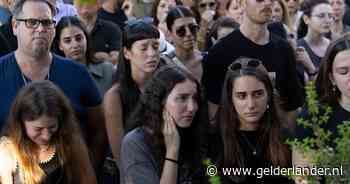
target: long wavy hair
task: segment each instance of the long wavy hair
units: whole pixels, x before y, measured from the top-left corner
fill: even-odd
[[[39,150],[38,145],[33,142],[27,135],[24,122],[36,120],[45,115],[52,118],[57,118],[58,122],[58,130],[51,136],[50,144],[56,146],[56,153],[59,161],[59,165],[63,168],[65,177],[65,183],[71,184],[76,183],[80,183],[80,178],[83,177],[80,171],[81,167],[84,167],[85,163],[90,162],[90,160],[85,160],[79,156],[82,152],[89,152],[82,138],[78,123],[68,99],[64,95],[62,91],[52,83],[47,81],[40,82],[34,82],[24,87],[20,90],[11,107],[9,117],[3,133],[9,139],[13,145],[13,154],[18,164],[22,181],[27,184],[40,184],[46,176],[44,172],[40,167],[38,154]]]
[[[205,143],[207,142],[205,138],[208,122],[208,118],[207,107],[202,94],[200,85],[195,78],[191,74],[176,66],[172,65],[164,65],[154,75],[152,79],[148,82],[141,97],[138,105],[129,120],[130,123],[143,124],[143,127],[146,133],[146,142],[151,146],[155,159],[159,164],[159,172],[160,176],[163,167],[166,149],[162,132],[163,125],[164,123],[162,115],[166,99],[176,85],[187,80],[189,80],[196,83],[198,96],[197,100],[198,108],[190,128],[186,128],[186,136],[182,137],[181,130],[179,130],[181,140],[179,160],[189,164],[193,172],[197,172],[200,167],[202,157],[205,153],[206,149]]]
[[[132,77],[131,65],[130,63],[131,61],[126,58],[124,53],[124,49],[131,50],[133,44],[137,41],[147,39],[159,39],[160,34],[157,28],[153,25],[140,20],[136,20],[128,23],[125,28],[123,33],[122,46],[119,56],[117,72],[113,81],[119,84],[119,92],[121,97],[123,116],[124,128],[128,129],[132,129],[134,127],[124,127],[126,126],[125,122],[136,105],[138,101],[139,97],[141,93],[137,85]]]
[[[287,166],[290,162],[290,155],[288,147],[282,143],[281,128],[281,123],[278,117],[275,105],[275,101],[273,93],[273,87],[270,79],[267,73],[258,69],[250,67],[245,67],[233,71],[228,69],[225,79],[220,107],[218,113],[218,121],[221,134],[221,140],[224,152],[219,159],[219,164],[224,167],[245,167],[245,156],[240,145],[239,140],[240,123],[237,112],[232,100],[232,93],[234,86],[235,80],[244,76],[251,76],[263,83],[266,89],[268,97],[268,107],[260,121],[260,125],[258,129],[259,135],[257,145],[263,148],[263,152],[267,160],[271,161],[274,166]]]
[[[335,57],[340,52],[350,49],[350,33],[346,33],[345,35],[331,43],[328,47],[325,55],[322,59],[321,64],[319,69],[319,73],[317,76],[315,84],[316,91],[320,100],[320,102],[326,104],[333,105],[337,104],[341,95],[341,93],[337,87],[333,85],[331,81],[330,76],[332,74],[332,70]]]

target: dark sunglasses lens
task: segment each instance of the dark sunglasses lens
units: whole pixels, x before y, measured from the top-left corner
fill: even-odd
[[[194,35],[197,33],[198,29],[197,25],[192,24],[188,26],[190,27],[189,28],[193,36]]]
[[[186,28],[183,26],[182,26],[176,30],[176,34],[180,37],[184,37],[186,34]]]
[[[200,4],[199,3],[199,8],[205,8],[206,6],[206,4],[204,3]]]
[[[44,27],[51,27],[53,25],[53,21],[49,20],[42,20],[41,22]]]
[[[259,66],[260,62],[256,60],[251,60],[248,62],[248,66],[253,67],[254,67],[254,68]]]
[[[234,65],[233,63],[230,69],[233,71],[241,69],[242,67],[241,63],[235,63]]]
[[[39,25],[39,21],[34,19],[29,19],[25,21],[26,25],[29,27],[36,27],[37,25],[38,23]]]
[[[215,4],[216,3],[213,2],[209,3],[209,7],[211,7],[211,8],[215,6]]]

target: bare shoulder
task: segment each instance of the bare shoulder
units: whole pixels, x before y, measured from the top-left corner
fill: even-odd
[[[106,93],[104,97],[104,104],[105,108],[108,108],[106,109],[112,108],[121,103],[120,98],[119,88],[119,84],[117,83],[113,85]]]
[[[5,173],[14,171],[14,170],[16,166],[16,160],[14,156],[14,146],[11,140],[5,136],[0,138],[0,175],[2,175]]]

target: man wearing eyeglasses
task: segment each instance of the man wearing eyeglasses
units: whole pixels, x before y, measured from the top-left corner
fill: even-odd
[[[293,50],[287,42],[269,32],[267,27],[272,14],[272,0],[242,0],[242,6],[244,13],[242,23],[239,29],[234,31],[220,41],[209,51],[208,56],[204,64],[204,84],[207,91],[208,98],[211,103],[210,110],[211,117],[213,117],[219,104],[221,97],[222,86],[227,68],[233,61],[242,56],[253,58],[261,60],[269,72],[270,76],[274,76],[275,80],[275,86],[281,96],[283,109],[288,112],[283,116],[287,117],[284,124],[294,128],[296,113],[296,109],[302,105],[304,101],[304,97],[300,82],[297,77],[296,69],[295,56]]]
[[[18,48],[9,54],[0,58],[0,100],[1,104],[0,109],[0,131],[7,117],[10,106],[18,91],[24,86],[32,81],[49,80],[61,88],[70,101],[75,110],[87,142],[97,164],[102,160],[103,152],[107,143],[105,134],[104,121],[101,105],[102,99],[96,86],[85,67],[67,59],[58,56],[51,53],[50,49],[55,33],[55,23],[52,18],[55,14],[55,8],[47,0],[17,0],[14,5],[13,10],[13,18],[12,23],[13,31],[17,38]]]

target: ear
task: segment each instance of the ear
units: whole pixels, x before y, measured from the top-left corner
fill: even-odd
[[[336,85],[333,75],[333,73],[329,73],[328,75],[330,82],[331,80],[332,85]]]
[[[303,15],[303,17],[302,17],[306,25],[308,25],[310,20],[310,19],[307,15]]]
[[[12,17],[11,22],[12,27],[13,31],[13,33],[16,37],[17,36],[17,32],[18,22],[14,19],[16,18]]]
[[[130,59],[132,52],[131,54],[131,50],[130,52],[127,48],[123,47],[123,49],[124,57],[129,60],[130,60],[129,57]]]

